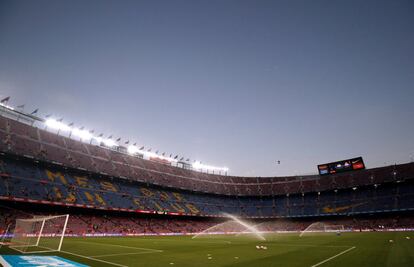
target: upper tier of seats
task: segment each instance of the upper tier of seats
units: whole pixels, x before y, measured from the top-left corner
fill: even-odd
[[[327,176],[312,175],[306,176],[274,177],[243,177],[208,174],[175,167],[139,158],[102,147],[81,142],[65,137],[4,117],[0,115],[0,151],[2,152],[26,156],[40,160],[52,162],[68,167],[141,182],[168,187],[223,195],[256,196],[286,195],[291,194],[313,192],[319,192],[336,189],[352,188],[353,187],[395,181],[414,179],[414,163],[404,164],[346,173]]]

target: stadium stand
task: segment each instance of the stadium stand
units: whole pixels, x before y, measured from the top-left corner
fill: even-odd
[[[50,204],[135,212],[166,213],[188,215],[213,216],[220,216],[221,212],[233,213],[243,217],[283,217],[316,216],[336,214],[352,214],[391,211],[410,210],[414,208],[414,179],[408,179],[397,182],[393,181],[375,185],[369,184],[357,187],[302,193],[298,182],[286,182],[290,187],[290,194],[258,197],[248,196],[240,196],[236,198],[227,195],[209,194],[180,189],[172,189],[168,187],[135,181],[74,169],[66,168],[62,166],[4,154],[1,158],[0,165],[0,198],[6,200],[39,202]]]
[[[114,177],[126,178],[130,180],[168,187],[215,194],[226,195],[251,196],[268,196],[315,192],[338,189],[345,189],[362,186],[380,184],[388,182],[398,182],[412,179],[414,175],[414,164],[403,164],[365,170],[352,173],[346,173],[327,176],[312,175],[308,176],[274,177],[259,178],[255,177],[240,177],[208,174],[179,168],[147,160],[142,159],[100,146],[83,143],[66,137],[60,136],[15,120],[0,116],[0,136],[2,140],[0,147],[1,151],[8,154],[22,155],[31,158],[61,165],[65,167],[79,169]]]
[[[398,212],[402,213],[414,210],[414,163],[402,164],[325,176],[314,175],[282,177],[241,177],[203,173],[167,165],[162,162],[147,160],[98,145],[90,144],[49,132],[0,115],[0,205],[24,208],[20,205],[34,205],[51,207],[43,214],[50,214],[50,210],[56,210],[57,214],[69,211],[71,221],[68,233],[76,235],[112,234],[116,235],[173,234],[196,233],[222,220],[223,212],[254,220],[279,219],[279,226],[269,225],[267,230],[271,231],[282,225],[284,230],[301,230],[307,223],[306,218],[324,218],[321,220],[338,220],[349,229],[376,229],[380,226],[399,227],[412,227],[412,215],[402,216],[390,215],[384,219],[385,214]],[[18,217],[22,217],[21,212],[8,208],[1,208],[0,231],[13,222]],[[381,214],[380,218],[363,217],[371,214]]]

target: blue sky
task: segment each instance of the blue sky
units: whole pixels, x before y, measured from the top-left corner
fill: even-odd
[[[145,1],[0,1],[0,96],[11,96],[11,105],[25,104],[28,111],[38,108],[41,115],[51,113],[71,122],[159,150],[199,160],[207,164],[230,167],[230,174],[256,176],[315,173],[317,164],[363,155],[368,167],[410,161],[410,155],[414,155],[414,1]]]

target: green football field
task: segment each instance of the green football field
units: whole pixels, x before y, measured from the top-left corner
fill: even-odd
[[[359,266],[374,267],[386,266],[393,267],[414,267],[414,232],[372,232],[368,233],[343,233],[340,237],[334,233],[314,234],[301,237],[296,234],[266,234],[266,241],[259,241],[246,236],[222,235],[193,239],[189,236],[148,237],[98,238],[65,238],[61,253],[44,253],[35,255],[56,255],[91,266],[152,266],[156,267],[165,266],[207,267],[220,266],[246,266],[263,267],[267,266],[280,267],[312,267],[320,266],[355,267]],[[0,254],[20,254],[15,251],[3,246]],[[264,246],[268,249],[257,249],[256,246]]]

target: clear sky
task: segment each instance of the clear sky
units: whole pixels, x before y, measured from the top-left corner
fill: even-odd
[[[0,96],[11,96],[10,105],[26,104],[26,112],[39,108],[39,115],[51,113],[67,122],[71,122],[153,148],[199,160],[207,164],[230,167],[230,174],[255,176],[315,173],[317,164],[363,155],[368,167],[410,161],[410,155],[414,156],[414,1],[351,1],[347,0],[279,1],[252,0],[248,1],[195,1],[0,1]]]

